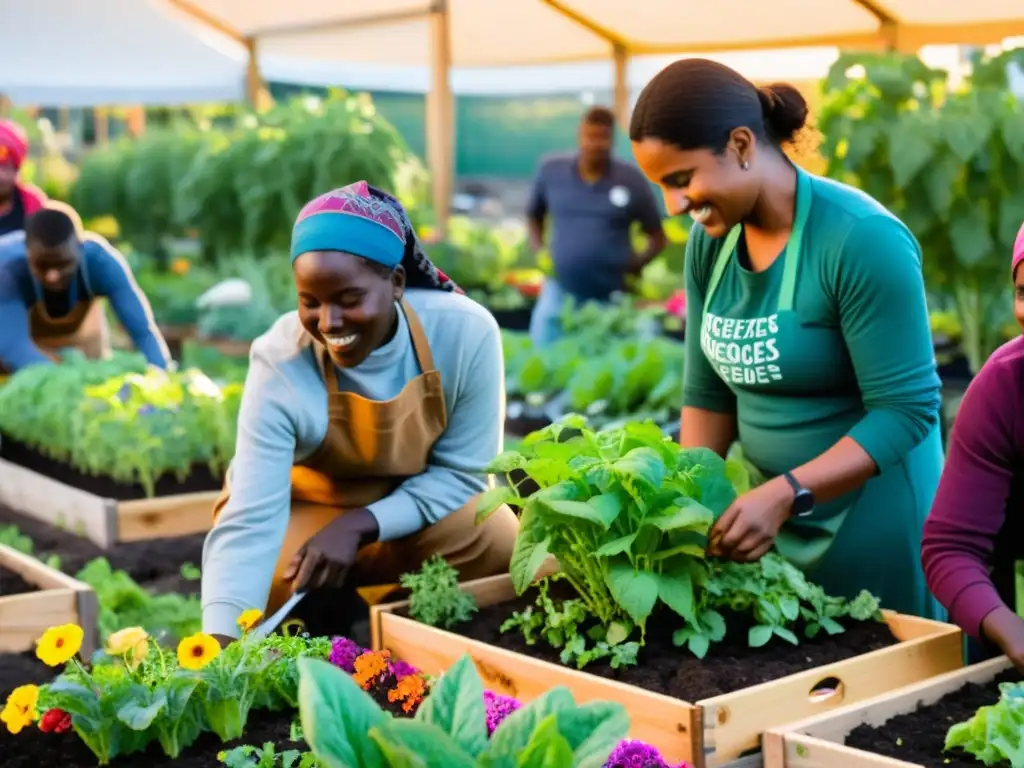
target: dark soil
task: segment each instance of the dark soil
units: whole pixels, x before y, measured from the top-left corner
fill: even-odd
[[[309,749],[303,744],[289,743],[290,725],[297,716],[295,712],[252,711],[242,739],[224,744],[212,733],[205,733],[177,759],[168,758],[155,742],[146,752],[113,758],[112,765],[117,768],[215,768],[222,765],[217,759],[218,752],[244,745],[262,746],[267,741],[274,742],[278,753],[288,749]],[[4,768],[38,768],[42,766],[60,766],[64,768],[94,768],[99,762],[72,730],[63,734],[45,734],[33,726],[14,736],[3,729],[0,733],[0,748],[4,755],[2,762]]]
[[[4,566],[0,565],[0,596],[10,596],[29,593],[37,591],[37,587],[24,580],[21,575],[3,567]]]
[[[983,706],[995,704],[999,697],[998,684],[1005,682],[1020,682],[1023,676],[1017,671],[1007,671],[985,685],[969,684],[947,695],[933,705],[921,707],[911,713],[894,717],[878,727],[862,725],[851,732],[845,742],[847,746],[924,766],[940,768],[976,768],[983,764],[958,749],[943,753],[946,734],[951,726],[968,720]]]
[[[745,615],[726,616],[729,632],[723,641],[714,645],[705,659],[701,660],[672,644],[672,633],[681,626],[678,617],[666,610],[654,614],[649,621],[646,643],[637,666],[616,670],[603,663],[587,665],[586,672],[687,701],[693,702],[766,682],[893,645],[898,642],[883,622],[843,622],[848,631],[836,636],[820,635],[813,640],[803,640],[798,647],[774,637],[765,647],[753,649],[747,645],[747,635],[751,622]],[[536,599],[536,591],[530,590],[522,598],[481,609],[468,624],[452,631],[467,637],[550,662],[559,664],[559,651],[543,643],[528,646],[519,632],[500,633],[500,626],[516,611],[522,611]],[[565,585],[553,585],[552,597]]]
[[[138,483],[127,484],[118,482],[108,477],[88,475],[63,462],[44,456],[28,446],[5,435],[0,446],[0,457],[14,463],[71,486],[105,498],[120,500],[133,500],[147,498],[146,490]],[[206,465],[196,465],[185,482],[180,482],[172,475],[164,475],[154,484],[157,497],[180,494],[218,490],[222,487],[223,478],[212,474]]]
[[[205,534],[201,533],[172,539],[157,539],[119,544],[108,550],[104,550],[88,540],[0,506],[0,526],[15,525],[23,535],[32,539],[35,547],[34,555],[45,560],[48,555],[58,555],[61,559],[61,570],[73,576],[88,562],[98,557],[106,557],[113,568],[124,570],[137,582],[158,592],[179,592],[198,591],[198,582],[185,580],[180,575],[181,566],[186,563],[200,564]]]

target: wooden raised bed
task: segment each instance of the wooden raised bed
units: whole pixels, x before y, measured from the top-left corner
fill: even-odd
[[[0,543],[0,568],[15,574],[29,584],[38,587],[37,591],[6,595],[0,594],[0,653],[20,653],[32,650],[41,635],[50,627],[72,623],[81,626],[85,633],[81,655],[88,659],[97,647],[98,639],[97,621],[98,605],[95,593],[90,586],[47,566],[42,562]]]
[[[845,768],[931,768],[846,746],[844,742],[853,730],[862,725],[877,727],[894,717],[910,713],[922,706],[929,706],[969,683],[985,684],[1013,666],[1004,656],[897,689],[845,707],[769,730],[764,737],[764,768],[823,768],[834,766]],[[933,765],[942,765],[945,757],[937,753]]]
[[[104,548],[109,548],[119,543],[157,538],[168,538],[207,531],[213,526],[212,507],[220,491],[208,491],[126,501],[103,497],[64,483],[0,457],[0,504],[25,515],[84,537]]]
[[[611,700],[625,705],[631,720],[631,737],[656,746],[668,761],[686,760],[697,768],[727,765],[759,749],[761,734],[767,729],[852,702],[859,702],[889,690],[962,667],[961,633],[959,627],[886,611],[886,619],[899,644],[758,685],[692,703],[520,654],[418,623],[395,612],[408,606],[406,601],[371,607],[371,633],[373,649],[385,649],[426,673],[436,675],[449,668],[462,654],[470,653],[487,688],[528,702],[556,685],[569,687],[578,701]],[[484,608],[516,597],[508,574],[464,583],[461,587]],[[838,679],[834,693],[827,697],[812,695],[826,680]]]

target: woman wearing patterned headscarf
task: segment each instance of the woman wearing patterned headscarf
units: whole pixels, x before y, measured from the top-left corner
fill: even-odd
[[[312,589],[322,598],[341,588],[394,585],[401,574],[418,569],[425,559],[440,553],[468,580],[507,571],[518,523],[507,507],[476,527],[475,498],[487,489],[483,467],[501,450],[504,401],[502,354],[498,326],[486,310],[469,299],[427,259],[399,202],[362,181],[318,197],[302,209],[293,228],[291,253],[299,305],[254,343],[239,417],[237,448],[203,553],[203,629],[224,642],[239,635],[238,616],[249,608],[275,610],[294,592]]]
[[[41,190],[34,186],[17,178],[28,151],[28,138],[19,125],[9,120],[0,120],[0,236],[24,229],[26,217],[42,208],[47,198]]]

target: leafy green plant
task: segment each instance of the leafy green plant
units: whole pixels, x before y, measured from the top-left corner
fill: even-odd
[[[1000,683],[999,688],[999,699],[995,704],[982,707],[967,721],[953,725],[947,733],[944,750],[949,750],[958,747],[986,766],[1007,765],[1011,768],[1024,768],[1024,683]]]
[[[945,71],[929,68],[915,56],[895,54],[843,54],[833,66],[826,81],[826,94],[818,122],[825,139],[821,154],[828,159],[827,175],[854,184],[878,199],[904,221],[922,245],[925,279],[930,289],[945,296],[961,320],[964,352],[975,371],[1002,340],[1002,331],[1009,314],[1011,297],[1007,265],[1014,238],[1024,217],[1024,109],[1007,82],[1007,65],[1024,61],[1024,48],[991,57],[975,57],[971,74],[960,86],[950,82]]]
[[[266,742],[260,747],[246,745],[218,754],[218,760],[228,768],[328,768],[320,762],[312,752],[307,752],[294,749],[289,749],[278,752],[273,742]]]
[[[104,475],[123,483],[139,483],[151,497],[158,479],[170,473],[183,481],[197,465],[206,464],[214,474],[222,473],[234,452],[236,423],[242,388],[239,383],[219,387],[198,371],[168,372],[146,367],[139,355],[119,355],[110,361],[90,361],[74,355],[59,366],[31,366],[16,373],[0,391],[0,427],[7,436],[90,475]]]
[[[287,248],[294,217],[308,200],[331,189],[361,178],[388,190],[395,190],[401,166],[415,162],[400,134],[376,110],[370,97],[337,91],[322,99],[300,96],[260,114],[246,114],[228,129],[207,131],[205,142],[177,179],[175,207],[178,222],[199,230],[207,254],[220,254],[246,251],[261,255]]]
[[[521,470],[541,487],[528,497],[520,496],[513,480],[486,493],[478,506],[478,520],[484,519],[503,503],[521,508],[520,525],[510,570],[514,587],[520,595],[526,591],[549,555],[553,555],[588,613],[605,629],[605,637],[593,638],[616,646],[630,635],[634,626],[640,629],[642,643],[646,622],[659,601],[688,621],[695,621],[695,588],[707,573],[705,558],[706,535],[716,516],[722,514],[736,495],[725,473],[725,461],[708,449],[684,449],[663,434],[652,421],[594,433],[581,416],[572,415],[524,439],[522,453],[502,453],[486,470],[501,474]],[[565,429],[579,430],[579,436],[560,441]]]
[[[445,765],[454,768],[514,768],[529,765],[563,768],[602,766],[617,742],[626,735],[629,720],[622,705],[595,701],[578,706],[567,688],[555,688],[507,717],[488,740],[482,682],[469,656],[461,657],[436,683],[413,719],[392,718],[344,672],[320,660],[300,659],[300,710],[305,736],[314,754],[329,768],[352,766],[363,768],[398,768],[413,765]]]
[[[179,639],[198,631],[201,626],[201,606],[198,598],[172,593],[154,595],[139,585],[124,570],[114,570],[105,558],[98,558],[91,561],[76,574],[76,578],[92,587],[96,594],[99,607],[98,623],[101,639],[119,630],[137,626],[143,627],[152,635]]]
[[[404,573],[400,580],[401,586],[410,590],[409,605],[409,614],[416,620],[429,625],[447,629],[469,620],[478,609],[473,598],[459,588],[458,571],[439,555],[435,556],[424,562],[419,572]]]

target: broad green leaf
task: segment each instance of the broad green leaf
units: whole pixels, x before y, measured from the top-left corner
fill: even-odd
[[[648,487],[659,488],[666,475],[667,470],[661,456],[656,450],[646,447],[641,447],[632,450],[612,464],[612,471],[618,475],[627,477],[634,481],[644,482]]]
[[[624,563],[610,563],[606,572],[606,581],[614,599],[637,625],[642,625],[650,615],[658,598],[658,581],[652,573],[645,571],[636,571],[628,562]]]
[[[617,494],[603,494],[584,501],[545,501],[543,506],[551,511],[563,516],[585,520],[599,525],[602,529],[607,530],[621,512],[622,504]]]
[[[300,675],[299,692],[299,708],[304,738],[318,758],[329,768],[387,768],[384,756],[376,745],[366,737],[371,728],[380,727],[391,718],[341,669],[323,660],[301,656],[297,661]]]
[[[387,768],[430,768],[426,756],[419,753],[397,740],[389,739],[385,730],[387,726],[383,728],[374,727],[368,732],[367,736],[381,751],[384,756]],[[251,762],[247,757],[245,768],[250,768]]]
[[[552,714],[542,721],[533,733],[525,749],[518,755],[517,764],[520,768],[573,768],[574,758],[573,752],[569,744],[559,731],[556,715]]]
[[[515,540],[512,557],[510,563],[510,574],[513,586],[517,594],[522,595],[529,589],[541,567],[549,556],[550,538],[546,537],[538,541],[536,537],[544,532],[540,523],[535,523],[528,529],[521,528]]]
[[[526,457],[516,451],[505,451],[500,454],[491,461],[485,469],[485,472],[491,474],[505,474],[517,469],[523,469],[527,463]]]
[[[963,165],[949,153],[943,153],[938,157],[934,158],[923,170],[920,176],[932,210],[938,215],[943,216],[950,210],[956,197],[956,182],[963,172]]]
[[[962,163],[969,163],[985,144],[992,132],[993,126],[989,116],[975,112],[968,114],[951,114],[947,111],[940,123],[943,135],[947,143]]]
[[[753,648],[761,647],[767,644],[773,635],[773,627],[766,625],[757,625],[750,628],[748,635],[748,645]]]
[[[499,508],[505,504],[522,502],[514,488],[503,485],[499,485],[483,493],[477,500],[475,521],[477,525],[485,521]]]
[[[664,514],[656,516],[649,516],[644,519],[644,525],[652,525],[665,532],[684,530],[691,530],[706,533],[714,521],[714,514],[703,505],[691,499],[682,499],[679,506],[667,509]]]
[[[994,252],[994,243],[990,234],[988,221],[985,211],[982,207],[975,205],[958,209],[953,213],[949,226],[949,239],[960,266],[970,267],[980,263]]]
[[[596,701],[565,709],[557,713],[558,729],[570,746],[574,755],[576,768],[602,768],[611,752],[618,743],[628,735],[629,725],[629,717],[624,707],[617,703],[600,701]]]
[[[674,568],[655,575],[657,582],[658,597],[676,613],[689,623],[696,621],[695,610],[694,587],[689,570],[685,565],[679,565]]]
[[[1019,163],[1024,164],[1024,112],[1017,110],[1012,110],[1003,115],[1000,128],[1002,137],[1008,154]]]
[[[604,544],[596,550],[593,554],[598,557],[609,557],[627,552],[637,537],[636,532],[628,535],[618,538]]]
[[[998,230],[1000,243],[1007,251],[1011,251],[1022,222],[1024,222],[1024,188],[1020,188],[1003,197],[999,203]]]
[[[500,724],[491,737],[486,750],[480,757],[480,764],[489,768],[514,768],[517,764],[516,757],[528,744],[535,730],[544,719],[551,715],[577,706],[568,688],[559,686],[548,691],[533,701],[511,714]]]
[[[393,718],[375,727],[370,738],[376,746],[386,743],[400,747],[405,758],[411,755],[423,760],[413,765],[429,768],[440,766],[447,768],[475,768],[477,762],[461,749],[454,739],[434,725],[411,719]]]
[[[117,718],[131,729],[137,731],[143,731],[149,728],[167,704],[166,696],[159,689],[153,697],[152,701],[144,706],[138,700],[131,700],[119,709],[117,713]]]
[[[778,607],[785,618],[790,621],[795,621],[799,616],[799,602],[798,598],[792,595],[785,595],[780,599]]]
[[[933,156],[936,140],[936,130],[931,118],[919,112],[907,112],[900,115],[889,129],[889,154],[896,187],[903,188],[926,166]]]
[[[468,755],[474,758],[483,751],[487,743],[486,713],[483,697],[483,687],[478,673],[469,655],[465,654],[456,661],[431,688],[430,695],[426,697],[417,712],[416,719],[435,726],[446,734]]]

